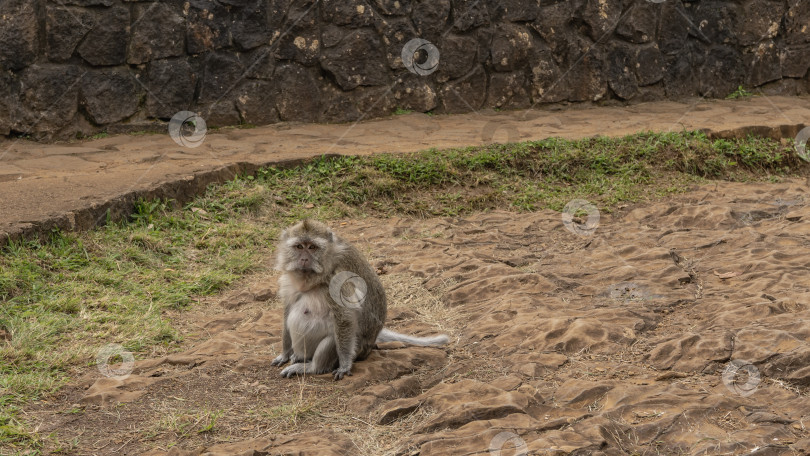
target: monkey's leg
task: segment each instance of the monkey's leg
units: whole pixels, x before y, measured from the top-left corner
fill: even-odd
[[[300,362],[289,366],[283,370],[280,375],[286,378],[290,378],[295,375],[300,375],[305,374],[316,375],[330,372],[335,366],[337,359],[337,354],[333,337],[329,336],[322,339],[315,351],[312,361],[308,362]]]
[[[356,353],[356,336],[355,321],[350,319],[339,320],[336,314],[335,335],[335,341],[337,354],[339,365],[333,372],[335,380],[340,380],[346,375],[351,375],[351,369]]]
[[[274,359],[271,363],[272,366],[281,366],[288,362],[293,356],[293,349],[291,336],[287,326],[287,317],[289,311],[285,308],[284,322],[282,329],[282,353]],[[297,359],[292,362],[299,362]]]
[[[331,372],[338,365],[338,357],[334,337],[328,336],[323,339],[316,350],[312,360],[308,365],[307,369],[307,373],[314,374],[321,374]]]

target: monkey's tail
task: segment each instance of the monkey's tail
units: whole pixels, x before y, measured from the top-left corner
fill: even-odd
[[[397,341],[412,345],[425,346],[439,346],[447,344],[449,341],[449,337],[445,334],[428,337],[415,337],[399,333],[383,327],[376,340],[377,343]]]

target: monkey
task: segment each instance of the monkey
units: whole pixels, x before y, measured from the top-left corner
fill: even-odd
[[[279,238],[276,257],[276,269],[281,271],[278,295],[284,305],[282,333],[282,353],[270,363],[274,366],[282,366],[288,362],[292,363],[281,371],[281,377],[290,378],[296,375],[332,373],[336,381],[351,373],[353,362],[363,360],[369,356],[376,343],[398,341],[413,345],[445,345],[449,340],[448,336],[416,337],[398,333],[383,327],[387,314],[387,303],[384,289],[375,271],[357,249],[339,237],[324,224],[310,219],[304,219],[283,231]]]

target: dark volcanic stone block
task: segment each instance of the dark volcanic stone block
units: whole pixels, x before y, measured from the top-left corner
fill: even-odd
[[[706,55],[705,59],[699,69],[699,92],[701,96],[718,97],[724,97],[736,90],[738,86],[744,83],[745,72],[744,72],[741,53],[733,48],[728,46],[718,46],[710,49]]]
[[[169,119],[176,113],[183,110],[187,110],[192,106],[197,76],[188,62],[184,59],[172,59],[168,60],[155,60],[149,63],[147,78],[147,84],[148,90],[146,102],[146,112],[148,116],[165,119]]]
[[[33,64],[21,73],[20,98],[21,112],[14,129],[18,131],[35,133],[44,132],[50,133],[56,131],[71,121],[77,112],[77,104],[80,83],[86,72],[73,65]]]
[[[798,45],[810,43],[810,9],[806,3],[802,2],[797,2],[790,8],[784,17],[785,33],[785,40],[788,45]]]
[[[688,52],[684,52],[671,56],[666,56],[664,60],[664,76],[663,78],[666,96],[669,98],[674,99],[693,96],[697,94],[697,80],[693,71],[691,57]]]
[[[576,58],[573,65],[564,76],[568,85],[569,93],[569,100],[577,102],[590,101],[597,101],[603,98],[607,91],[607,82],[605,76],[605,64],[603,54],[598,50],[592,48]]]
[[[709,44],[731,44],[738,40],[737,33],[741,13],[739,6],[732,2],[716,0],[705,0],[693,4],[691,17],[693,25],[690,29],[690,34],[703,41]]]
[[[454,31],[461,32],[465,32],[480,27],[490,25],[490,17],[486,2],[479,0],[452,0],[453,19],[452,22]]]
[[[380,11],[383,15],[410,15],[412,9],[411,0],[374,0],[374,4]]]
[[[601,42],[615,29],[622,14],[622,0],[616,0],[611,1],[601,0],[586,0],[584,6],[580,11],[581,18],[586,25],[588,35],[592,40]]]
[[[470,72],[477,60],[478,47],[478,43],[474,38],[467,36],[459,36],[451,34],[446,36],[438,48],[440,53],[439,65],[437,70],[437,74],[442,82],[451,79],[455,79],[461,77]]]
[[[418,35],[409,18],[401,16],[379,18],[375,23],[375,28],[381,37],[386,59],[390,68],[395,69],[404,69],[401,56],[403,48],[408,41],[417,37]],[[333,39],[329,46],[336,45],[342,37],[344,33],[334,33],[333,35],[337,39]],[[442,57],[445,51],[441,50]],[[324,37],[324,43],[326,46],[326,40]]]
[[[746,82],[749,86],[757,87],[773,81],[779,80],[782,76],[782,72],[780,55],[780,51],[776,43],[771,41],[761,43],[753,48],[751,52],[745,55],[744,64],[748,72]]]
[[[532,58],[531,66],[532,72],[532,81],[531,94],[533,103],[551,103],[563,101],[568,99],[568,85],[567,80],[562,72],[555,62],[550,51],[546,50],[545,51],[536,53]]]
[[[46,19],[45,23],[46,33],[46,54],[50,61],[60,62],[68,60],[73,54],[78,44],[91,28],[93,23],[91,14],[84,9],[55,6],[49,4],[46,9]]]
[[[108,9],[92,11],[93,17],[93,26],[82,41],[78,48],[78,53],[84,60],[93,65],[104,66],[125,64],[129,33],[130,12],[128,8],[123,6],[114,6]]]
[[[808,74],[808,68],[810,68],[810,44],[807,45],[791,46],[784,50],[781,57],[782,74],[787,77],[801,78]]]
[[[39,26],[36,12],[38,3],[34,0],[1,0],[0,5],[0,70],[21,70],[35,61],[37,54],[37,44],[39,33]]]
[[[321,8],[323,20],[330,23],[341,26],[360,27],[364,27],[370,25],[374,18],[374,11],[365,0],[321,0],[322,5]]]
[[[393,90],[395,100],[398,107],[419,112],[427,112],[436,108],[438,104],[438,98],[436,90],[428,79],[411,73],[402,76]]]
[[[640,2],[635,2],[627,13],[623,15],[616,29],[616,34],[631,42],[640,44],[649,42],[655,39],[656,29],[660,7],[656,4],[645,0]]]
[[[179,56],[184,53],[184,40],[185,24],[183,19],[168,4],[156,3],[147,3],[135,6],[127,59],[128,63],[133,64],[145,63],[149,61],[170,57]]]
[[[493,68],[497,71],[511,71],[525,66],[529,55],[532,51],[533,45],[531,34],[528,29],[522,26],[513,24],[509,24],[496,31],[492,41],[491,55]]]
[[[527,86],[526,75],[521,71],[509,73],[492,73],[490,76],[486,106],[499,108],[510,109],[528,108],[531,104],[531,100]]]
[[[660,16],[659,22],[658,41],[659,48],[663,54],[674,54],[683,50],[687,43],[687,39],[691,25],[690,20],[681,2],[667,1],[659,4],[660,8],[659,14]]]
[[[451,8],[450,0],[414,0],[411,17],[420,37],[429,41],[436,42],[441,36],[448,24]]]
[[[314,0],[296,1],[290,8],[287,19],[280,28],[284,33],[274,40],[277,40],[275,56],[278,60],[293,61],[309,66],[317,64],[321,51],[320,21],[318,11],[318,3]],[[331,45],[336,45],[350,30],[334,26],[334,30],[338,31],[337,36],[333,37],[336,41]],[[328,38],[324,36],[322,41],[326,42]]]
[[[279,121],[279,116],[275,107],[276,103],[276,94],[272,83],[265,81],[258,81],[252,80],[246,82],[236,90],[236,107],[239,112],[242,124],[264,125],[277,122]]]
[[[269,14],[278,15],[279,11],[268,11],[267,2],[263,0],[254,0],[235,13],[231,32],[233,41],[240,49],[249,50],[264,44],[269,44],[271,36],[271,31],[269,25]]]
[[[288,121],[318,121],[323,108],[320,89],[316,80],[308,69],[298,64],[284,64],[277,67],[275,75],[277,108],[281,120]]]
[[[190,0],[188,11],[186,15],[186,29],[187,51],[192,54],[198,54],[210,50],[216,50],[230,45],[231,39],[230,25],[231,21],[231,13],[227,8],[212,0]]]
[[[89,71],[81,81],[80,104],[87,113],[91,121],[98,125],[108,124],[118,122],[131,116],[137,109],[143,91],[128,67]]]
[[[19,113],[19,80],[12,73],[4,72],[0,74],[0,135],[5,135],[9,134],[11,129],[14,125]]]
[[[481,66],[477,66],[473,71],[464,77],[457,80],[450,81],[441,88],[440,93],[441,106],[444,112],[451,113],[458,113],[474,111],[480,108],[486,99],[487,89],[487,74]]]
[[[639,86],[644,86],[654,84],[662,80],[664,67],[664,57],[658,48],[654,45],[638,49],[636,60],[636,74]]]
[[[234,89],[236,86],[245,75],[245,71],[241,63],[236,56],[226,53],[211,53],[205,61],[203,77],[199,97],[199,103],[205,104],[219,100],[226,96],[228,92]]]
[[[347,36],[336,46],[323,50],[320,62],[322,68],[333,75],[338,85],[344,90],[351,90],[358,86],[365,86],[382,85],[388,81],[387,71],[380,41],[374,30],[362,29],[353,32]]]
[[[626,100],[633,98],[638,92],[638,82],[636,76],[636,60],[634,51],[629,47],[622,45],[617,45],[608,52],[607,79],[610,87],[619,98]]]
[[[540,10],[540,0],[490,0],[487,2],[491,19],[495,21],[499,21],[503,20],[513,22],[528,22],[536,19]]]

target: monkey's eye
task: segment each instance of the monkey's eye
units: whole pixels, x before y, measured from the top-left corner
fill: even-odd
[[[304,248],[302,244],[297,244],[299,245],[296,245],[297,250],[298,249],[302,249]]]
[[[314,250],[318,248],[317,247],[316,245],[310,245],[309,248],[310,250]]]

